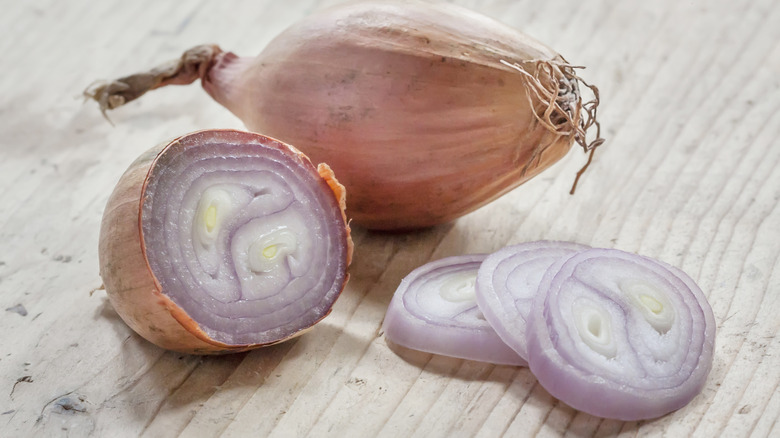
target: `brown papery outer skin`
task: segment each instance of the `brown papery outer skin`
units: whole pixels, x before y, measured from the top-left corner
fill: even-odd
[[[497,198],[547,168],[568,152],[575,136],[553,133],[536,121],[521,74],[500,62],[520,63],[530,60],[565,62],[556,52],[511,28],[479,14],[452,5],[411,2],[368,1],[337,8],[313,16],[282,32],[257,58],[242,58],[222,52],[202,83],[211,96],[238,116],[249,128],[294,144],[315,161],[328,162],[350,194],[347,214],[357,224],[374,229],[411,229],[446,223]],[[573,114],[575,127],[580,114]]]
[[[156,146],[137,158],[123,174],[109,198],[102,220],[99,243],[99,258],[100,272],[109,300],[116,311],[127,325],[144,338],[162,348],[189,354],[216,354],[240,352],[281,342],[304,333],[307,329],[297,332],[286,338],[265,344],[232,345],[219,342],[210,338],[188,314],[162,293],[160,284],[152,272],[146,257],[146,250],[142,235],[141,212],[147,180],[158,156],[166,150],[183,141],[197,142],[199,137],[213,140],[215,133],[237,140],[242,138],[255,143],[259,135],[230,130],[205,130],[189,134]],[[341,208],[347,234],[347,266],[351,261],[353,245],[344,213],[345,191],[326,164],[320,164],[316,169],[331,189]],[[311,165],[310,160],[298,150],[281,142],[276,143],[287,148],[301,160]]]

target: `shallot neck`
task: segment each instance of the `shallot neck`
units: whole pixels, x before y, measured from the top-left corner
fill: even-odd
[[[208,68],[201,77],[201,83],[204,89],[213,99],[232,112],[238,107],[241,97],[239,81],[243,74],[251,65],[254,58],[250,57],[241,57],[231,52],[220,52],[212,58]]]

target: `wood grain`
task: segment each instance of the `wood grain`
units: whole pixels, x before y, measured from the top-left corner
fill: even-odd
[[[0,65],[0,241],[3,249],[0,259],[0,436],[46,436],[377,436],[381,437],[610,436],[780,437],[780,157],[780,4],[772,0],[615,1],[454,0],[518,28],[558,49],[571,63],[588,66],[581,75],[601,88],[600,115],[606,141],[573,197],[567,191],[585,156],[574,151],[546,172],[489,205],[450,224],[415,233],[391,234],[354,230],[356,248],[351,281],[329,317],[303,337],[262,350],[222,357],[194,357],[163,351],[135,335],[120,320],[99,288],[97,238],[103,206],[122,172],[142,152],[160,142],[200,128],[241,128],[242,124],[196,86],[162,89],[111,113],[110,125],[93,105],[83,105],[79,94],[92,80],[122,75],[178,57],[183,50],[201,43],[215,43],[240,54],[254,54],[287,25],[335,1],[80,1],[33,0],[7,3],[1,16]],[[451,255],[492,251],[511,243],[545,238],[566,240],[646,254],[682,268],[699,283],[713,306],[718,326],[714,367],[703,392],[685,408],[654,421],[624,422],[595,418],[572,409],[550,397],[527,369],[452,359],[388,346],[380,332],[384,311],[401,278],[424,262]]]

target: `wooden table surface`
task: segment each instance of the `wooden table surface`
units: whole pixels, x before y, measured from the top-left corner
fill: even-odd
[[[197,85],[162,89],[111,113],[111,126],[93,104],[84,104],[79,94],[94,79],[115,77],[177,58],[183,50],[201,43],[216,43],[241,55],[257,54],[271,38],[293,22],[335,1],[74,1],[5,1],[0,20],[0,243],[0,436],[280,436],[392,437],[511,436],[780,436],[780,261],[780,3],[774,0],[617,1],[461,0],[455,1],[505,22],[549,44],[575,64],[588,66],[581,75],[602,89],[601,119],[606,141],[573,197],[567,191],[586,156],[576,149],[538,177],[496,201],[448,225],[414,233],[386,234],[354,229],[356,251],[349,284],[329,317],[299,339],[257,351],[220,357],[189,356],[160,350],[133,333],[117,316],[100,287],[97,258],[99,224],[107,197],[128,163],[158,142],[201,128],[242,128],[240,121],[209,98]],[[685,408],[654,421],[622,422],[591,417],[554,400],[525,368],[495,365],[390,349],[379,331],[386,307],[401,278],[424,262],[451,255],[492,251],[515,242],[557,238],[657,257],[688,272],[706,293],[714,311],[718,330],[713,368],[703,392]]]

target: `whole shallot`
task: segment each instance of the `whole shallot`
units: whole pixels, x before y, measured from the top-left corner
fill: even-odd
[[[564,156],[575,141],[590,153],[602,142],[595,117],[599,90],[583,82],[564,58],[549,47],[497,21],[455,5],[417,1],[376,0],[350,3],[316,13],[284,30],[256,57],[241,57],[212,45],[198,46],[184,53],[181,59],[152,70],[92,86],[84,93],[99,102],[103,111],[121,106],[150,90],[167,85],[191,83],[200,77],[204,89],[217,101],[239,117],[249,129],[293,144],[316,162],[328,162],[350,194],[347,214],[356,224],[375,229],[411,229],[445,223],[486,204],[538,174]],[[595,98],[584,104],[577,82],[590,86]],[[585,138],[591,126],[598,130],[592,142]]]

